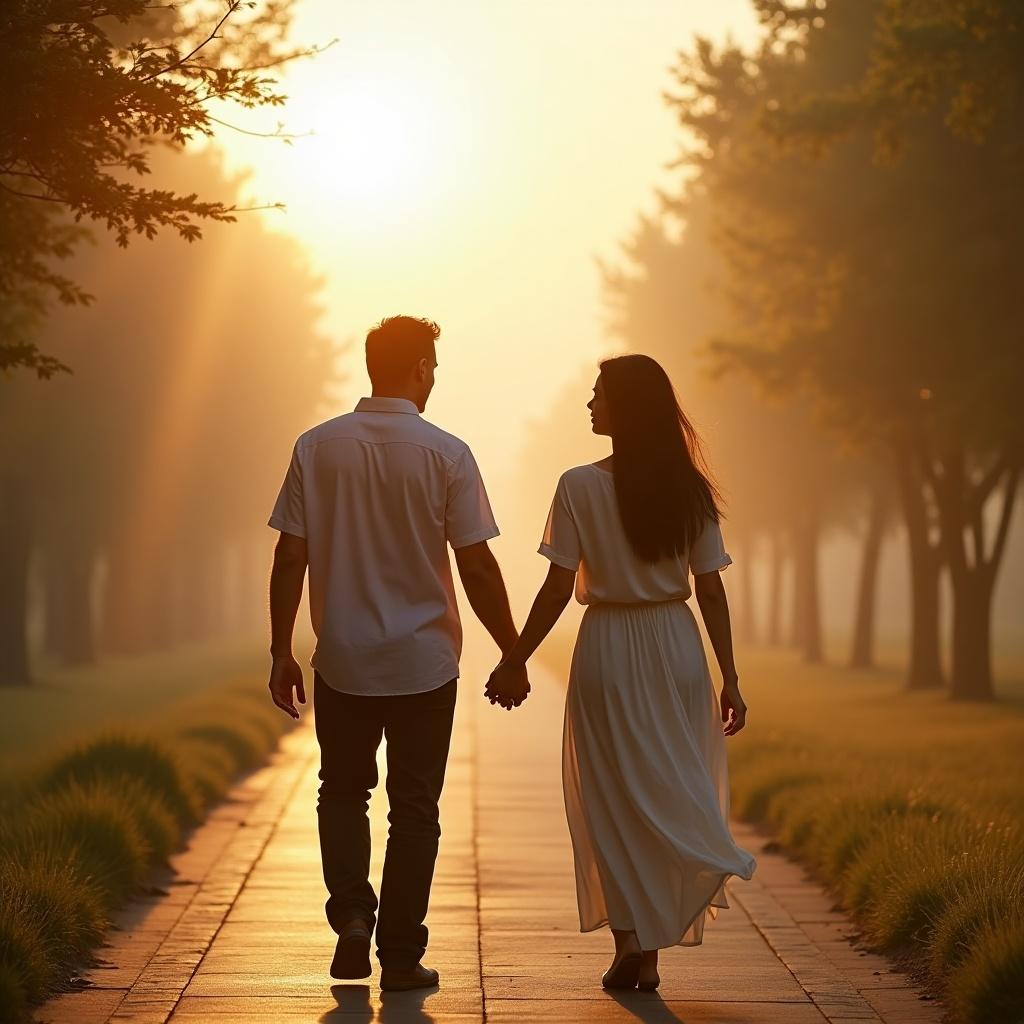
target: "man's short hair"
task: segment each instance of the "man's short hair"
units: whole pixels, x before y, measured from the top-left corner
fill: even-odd
[[[372,383],[383,385],[400,384],[406,381],[414,368],[421,359],[433,360],[435,356],[435,342],[441,332],[439,326],[432,320],[400,315],[384,319],[367,333],[365,350],[367,369]]]

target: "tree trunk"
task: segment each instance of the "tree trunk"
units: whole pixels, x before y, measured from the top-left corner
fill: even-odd
[[[133,655],[148,650],[146,625],[149,593],[140,570],[140,553],[119,547],[108,550],[102,631],[102,649],[111,654]]]
[[[858,585],[852,646],[849,664],[851,668],[874,668],[875,612],[879,563],[887,516],[888,498],[884,484],[880,481],[873,486],[863,547]]]
[[[953,579],[953,615],[951,683],[950,697],[955,700],[990,701],[995,698],[991,659],[991,619],[992,587],[986,573],[973,569],[961,580]]]
[[[929,538],[928,510],[922,481],[913,468],[909,453],[901,449],[897,453],[897,476],[907,534],[911,599],[911,628],[909,658],[905,686],[907,690],[934,690],[944,686],[940,652],[939,614],[940,610],[939,584],[943,561],[939,546]]]
[[[823,651],[820,616],[820,592],[818,574],[818,555],[820,527],[816,510],[808,509],[795,532],[793,540],[794,564],[794,635],[797,647],[807,663],[820,663],[823,659]]]
[[[933,690],[942,688],[945,684],[940,655],[940,581],[943,565],[934,548],[927,544],[915,544],[910,542],[911,599],[911,626],[910,657],[905,685],[907,690]]]
[[[25,481],[9,474],[4,478],[0,492],[0,685],[26,685],[32,682],[27,630],[28,620],[28,594],[31,548],[31,509]]]
[[[783,535],[780,530],[772,533],[771,548],[770,589],[768,629],[768,643],[772,646],[777,647],[782,645],[782,601],[783,575],[785,562],[784,557]]]
[[[45,589],[45,631],[47,652],[60,658],[64,664],[75,666],[95,664],[97,659],[96,620],[93,598],[93,585],[95,562],[92,545],[85,539],[64,536],[64,540],[54,538],[46,554]]]
[[[96,624],[93,589],[94,569],[94,555],[89,545],[77,543],[68,563],[65,596],[64,634],[60,653],[65,664],[77,666],[96,664],[97,659]]]
[[[741,610],[737,631],[740,642],[746,645],[757,644],[757,626],[752,567],[754,546],[750,534],[744,534],[740,545],[741,561],[739,568],[741,598],[740,602]]]
[[[43,650],[49,657],[60,658],[63,639],[66,629],[64,618],[66,609],[66,602],[63,592],[65,579],[60,559],[53,550],[51,545],[43,541],[43,588],[44,592],[43,607]]]
[[[175,647],[179,641],[175,624],[175,599],[173,588],[175,569],[187,565],[187,561],[183,560],[179,551],[175,548],[171,553],[155,555],[151,558],[146,590],[146,612],[144,626],[145,647],[152,651],[164,651]]]
[[[981,482],[975,483],[967,475],[965,452],[953,449],[943,459],[941,476],[933,473],[932,481],[939,503],[943,541],[950,564],[953,598],[951,697],[956,700],[990,701],[994,699],[991,647],[991,613],[995,582],[1002,560],[1015,503],[1020,471],[1017,465],[1000,457]],[[1005,473],[1005,479],[999,521],[990,551],[986,551],[984,511],[988,497]],[[971,533],[973,551],[969,558],[964,541],[967,530]]]

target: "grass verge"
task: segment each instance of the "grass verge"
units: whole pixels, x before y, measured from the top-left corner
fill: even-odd
[[[893,955],[947,1001],[954,1019],[962,1024],[1020,1024],[1024,1018],[1024,790],[1017,766],[1024,725],[1019,703],[1011,700],[990,707],[953,704],[942,694],[905,694],[895,673],[855,673],[833,668],[802,666],[779,654],[753,653],[746,658],[747,693],[752,709],[748,730],[729,748],[734,813],[769,827],[792,854],[809,866],[856,919],[869,946]]]
[[[290,722],[274,709],[262,688],[238,681],[168,711],[159,727],[101,734],[76,744],[27,777],[7,778],[0,790],[0,1021],[25,1020],[31,1007],[59,988],[74,970],[83,965],[105,929],[109,914],[132,894],[152,866],[163,861],[180,844],[184,830],[201,820],[206,808],[222,797],[236,777],[262,763]]]

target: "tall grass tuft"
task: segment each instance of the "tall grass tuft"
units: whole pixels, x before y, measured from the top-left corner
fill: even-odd
[[[962,963],[949,977],[948,994],[954,1014],[966,1024],[1022,1024],[1024,1020],[1024,920],[1019,919],[1012,924],[986,927],[976,936],[973,948]]]
[[[175,746],[179,753],[182,767],[188,778],[189,783],[205,806],[212,805],[226,793],[237,772],[236,762],[222,746],[216,746],[193,737],[183,736],[176,741]]]
[[[159,795],[155,794],[144,782],[133,779],[125,779],[110,785],[101,782],[100,786],[112,790],[129,808],[147,848],[149,856],[154,861],[165,862],[181,840],[182,825]]]
[[[0,959],[0,1020],[7,1022],[19,1021],[28,1015],[28,999],[21,980],[21,969],[14,963]],[[4,926],[0,923],[0,935]]]
[[[21,918],[33,927],[44,947],[47,960],[56,967],[65,967],[83,957],[102,936],[106,921],[101,894],[93,884],[77,875],[70,865],[35,854],[26,864],[6,858],[0,866],[0,912]]]
[[[41,998],[56,980],[55,967],[48,957],[44,941],[36,928],[19,913],[12,908],[0,907],[0,964],[8,968],[15,994],[20,991],[24,1000],[34,1002]]]
[[[24,824],[15,835],[16,846],[25,852],[19,859],[28,860],[31,853],[45,859],[66,859],[80,877],[93,882],[107,907],[113,907],[125,899],[141,880],[148,866],[149,851],[131,807],[120,795],[103,785],[84,786],[73,782],[56,791],[45,795],[28,813]]]
[[[865,794],[847,791],[831,801],[809,852],[812,859],[827,877],[838,877],[854,861],[873,838],[880,827],[889,823],[897,832],[900,827],[899,822],[907,817],[932,819],[942,815],[944,810],[939,803],[918,798],[913,793],[899,792]]]
[[[181,734],[186,740],[196,740],[208,747],[219,748],[230,760],[231,768],[233,773],[252,768],[259,763],[264,750],[264,742],[261,735],[253,735],[254,729],[234,720],[230,725],[223,723],[210,723],[186,727]]]
[[[165,860],[180,843],[183,827],[198,820],[201,810],[223,796],[239,773],[257,767],[290,723],[272,709],[262,689],[247,687],[204,697],[164,722],[157,737],[110,735],[84,744],[58,759],[40,778],[0,778],[0,1022],[26,1020],[29,1007],[49,994],[82,961],[101,936],[107,915],[137,888],[154,861]]]
[[[928,954],[931,971],[937,976],[959,967],[969,956],[981,934],[1024,922],[1024,843],[1014,840],[1014,830],[992,829],[987,832],[983,841],[963,859],[955,876],[953,897],[935,921]]]
[[[743,817],[754,821],[765,822],[770,805],[783,792],[823,783],[824,777],[822,772],[801,768],[788,768],[776,765],[762,766],[757,772],[756,777],[750,780],[738,794],[735,803],[735,810]]]
[[[187,781],[171,748],[151,738],[125,735],[112,735],[94,740],[66,754],[55,763],[41,783],[45,789],[58,789],[70,782],[85,784],[102,780],[115,783],[130,779],[144,785],[160,798],[182,823],[193,823],[198,820],[199,801]]]

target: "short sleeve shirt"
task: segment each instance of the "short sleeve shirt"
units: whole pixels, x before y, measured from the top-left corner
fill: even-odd
[[[342,692],[367,695],[398,695],[432,690],[457,676],[462,636],[448,551],[496,537],[499,533],[476,461],[465,443],[423,419],[412,402],[390,398],[361,399],[354,411],[321,424],[299,437],[268,525],[307,540],[310,613],[317,644],[312,663],[328,685]]]
[[[577,572],[576,597],[581,604],[651,602],[686,599],[692,594],[688,576],[724,569],[732,560],[726,551],[720,525],[709,518],[685,556],[664,559],[654,564],[643,563],[633,552],[621,521],[611,472],[594,464],[573,468],[562,475],[555,492],[539,551],[554,564]]]

